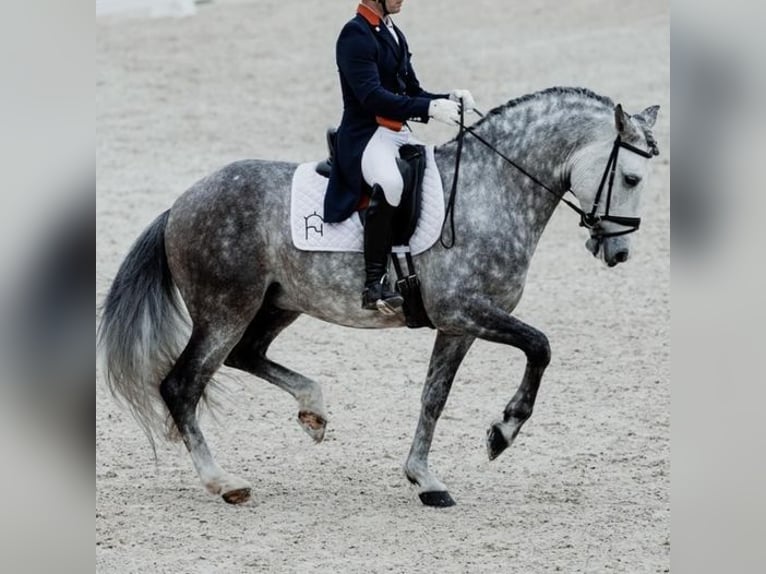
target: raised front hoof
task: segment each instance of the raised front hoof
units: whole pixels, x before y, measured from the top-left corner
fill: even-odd
[[[447,491],[432,491],[428,492],[423,492],[418,495],[422,503],[426,506],[444,508],[453,506],[456,504],[454,500]]]
[[[300,411],[298,415],[299,423],[306,433],[317,443],[321,442],[324,438],[327,421],[324,417],[316,413],[309,411]]]
[[[493,460],[499,456],[509,445],[509,444],[498,425],[492,425],[487,432],[486,442],[489,460]]]
[[[229,504],[236,505],[245,503],[249,501],[251,496],[251,488],[240,488],[223,493],[222,497],[225,502]]]

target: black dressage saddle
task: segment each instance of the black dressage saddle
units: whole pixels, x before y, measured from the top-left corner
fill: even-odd
[[[422,186],[426,163],[426,153],[424,145],[408,145],[400,147],[397,163],[404,183],[402,197],[393,219],[393,245],[408,245],[411,237],[415,230],[420,214],[422,203]],[[317,165],[316,170],[320,175],[329,178],[335,153],[336,128],[329,128],[326,133],[329,157]],[[363,193],[368,199],[371,194],[371,188],[363,181]],[[359,210],[360,218],[364,224],[366,207]]]

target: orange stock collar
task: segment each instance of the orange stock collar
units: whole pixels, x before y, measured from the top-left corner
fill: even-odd
[[[381,18],[374,10],[369,7],[365,5],[360,3],[357,9],[357,14],[361,15],[370,25],[374,26],[378,26],[381,22]]]

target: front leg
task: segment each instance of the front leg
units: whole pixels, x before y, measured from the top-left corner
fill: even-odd
[[[521,384],[511,400],[507,405],[501,417],[493,422],[487,432],[486,443],[489,459],[493,460],[512,444],[524,423],[531,416],[540,382],[547,362],[534,364],[528,355],[527,367]]]
[[[426,505],[442,507],[451,506],[455,504],[443,483],[430,472],[428,465],[428,457],[436,424],[444,408],[457,370],[475,337],[463,335],[447,335],[440,331],[437,335],[422,396],[422,406],[417,428],[411,449],[404,467],[405,475],[410,482],[418,486],[421,502]]]
[[[518,389],[506,407],[501,418],[494,421],[487,432],[486,444],[490,461],[494,459],[513,443],[522,426],[531,416],[542,376],[550,360],[551,354],[549,342],[544,334],[502,310],[487,304],[476,303],[459,318],[461,329],[481,339],[510,345],[523,351],[528,359],[523,379]]]

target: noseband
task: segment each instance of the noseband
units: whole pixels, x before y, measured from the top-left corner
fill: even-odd
[[[614,180],[619,152],[622,148],[649,159],[660,153],[657,147],[650,141],[650,151],[643,150],[623,141],[619,135],[615,140],[590,212],[586,212],[563,196],[567,193],[574,195],[570,187],[562,194],[552,189],[504,154],[470,127],[464,126],[464,111],[461,105],[460,118],[460,129],[457,139],[456,161],[453,176],[453,180],[440,239],[442,246],[448,249],[455,245],[454,217],[454,204],[457,187],[462,150],[465,133],[469,133],[496,154],[542,188],[554,195],[573,210],[580,216],[580,225],[590,231],[592,237],[600,241],[605,238],[624,235],[637,231],[642,218],[609,215]],[[620,231],[606,232],[601,225],[602,222],[610,222],[627,228]],[[597,215],[598,210],[605,186],[607,190],[605,211],[603,215]],[[449,243],[444,241],[443,234],[449,218],[451,231]],[[473,109],[480,117],[484,117],[483,113]]]

